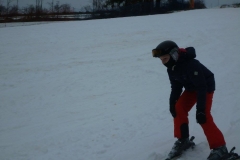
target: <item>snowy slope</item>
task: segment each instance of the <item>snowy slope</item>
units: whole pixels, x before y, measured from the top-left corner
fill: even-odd
[[[240,109],[239,105],[240,91],[240,56],[239,52],[240,40],[240,9],[207,9],[205,10],[197,10],[160,15],[74,22],[53,23],[37,25],[0,28],[0,160],[160,160],[164,158],[174,143],[172,118],[168,110],[168,102],[170,87],[165,67],[161,65],[160,60],[152,58],[151,50],[164,40],[171,39],[175,41],[182,47],[195,46],[197,53],[197,58],[215,73],[217,89],[215,93],[212,111],[216,123],[225,135],[228,147],[236,146],[240,154]],[[187,160],[205,160],[209,153],[208,144],[200,126],[195,121],[195,107],[190,113],[190,133],[196,137],[197,148],[181,158]]]

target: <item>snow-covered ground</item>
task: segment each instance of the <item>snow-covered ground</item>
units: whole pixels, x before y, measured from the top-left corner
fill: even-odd
[[[0,23],[0,28],[9,27],[25,26],[36,25],[42,24],[53,23],[57,23],[53,21],[51,22],[44,21],[46,22],[42,21],[44,22],[18,22],[4,23]]]
[[[151,52],[161,41],[169,39],[176,41],[182,47],[192,46],[196,48],[198,59],[215,73],[217,91],[216,89],[212,111],[216,123],[224,135],[229,149],[233,146],[237,147],[236,151],[240,154],[240,82],[240,55],[239,51],[240,41],[240,9],[230,8],[226,9],[214,9],[196,10],[160,15],[73,22],[50,23],[37,25],[0,28],[0,160],[163,160],[174,143],[172,118],[169,112],[168,100],[170,91],[170,86],[165,67],[161,63],[159,59],[152,58]],[[205,160],[209,153],[208,144],[201,128],[195,121],[195,107],[189,114],[190,122],[190,131],[196,138],[197,147],[183,156],[183,160]]]

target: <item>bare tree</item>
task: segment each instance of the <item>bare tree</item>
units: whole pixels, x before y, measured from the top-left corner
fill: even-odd
[[[1,4],[3,3],[0,3],[0,16],[5,14],[6,10],[6,7]]]
[[[10,6],[13,1],[14,0],[7,0],[7,5],[6,10],[7,14],[9,14],[9,10],[11,6]]]
[[[35,8],[34,5],[28,5],[28,6],[23,8],[23,11],[26,16],[27,14],[27,18],[30,18],[30,20],[33,16],[35,12]]]
[[[92,10],[91,6],[90,5],[82,7],[81,11],[82,9],[83,13],[84,11],[87,12],[91,12]]]
[[[35,8],[36,12],[36,17],[39,17],[42,13],[42,6],[43,0],[36,0],[36,10]]]
[[[93,0],[92,4],[93,6],[93,11],[98,11],[102,9],[103,9],[103,4],[104,0]]]
[[[17,15],[18,13],[18,6],[16,5],[15,5],[11,6],[11,8],[9,10],[9,15]]]
[[[71,11],[71,5],[69,4],[63,4],[59,7],[61,8],[61,12],[64,13],[70,13]]]
[[[57,14],[57,19],[60,12],[61,6],[60,7],[60,2],[58,0],[54,6],[54,10]]]
[[[17,6],[16,4],[17,10],[17,14],[19,11],[19,5],[18,0],[17,1]]]
[[[48,2],[48,4],[50,8],[49,10],[53,13],[54,11],[54,1],[52,0],[52,2]]]

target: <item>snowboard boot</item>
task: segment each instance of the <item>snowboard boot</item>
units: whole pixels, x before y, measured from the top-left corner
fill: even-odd
[[[171,160],[172,158],[177,157],[182,155],[183,151],[184,151],[190,148],[191,147],[193,148],[195,144],[192,140],[195,138],[191,138],[191,140],[188,139],[190,138],[186,138],[184,139],[178,139],[174,144],[172,148],[172,149],[168,155],[168,158],[167,159]]]
[[[228,151],[225,145],[220,147],[219,147],[211,150],[210,155],[208,156],[207,160],[223,160],[228,158]]]

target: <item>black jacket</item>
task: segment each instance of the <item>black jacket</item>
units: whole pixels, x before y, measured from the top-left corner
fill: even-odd
[[[171,84],[170,106],[172,106],[176,103],[182,92],[182,88],[184,87],[186,91],[196,91],[197,93],[197,109],[200,110],[205,110],[206,98],[206,93],[209,92],[213,92],[215,89],[215,85],[214,74],[202,64],[197,60],[195,58],[196,56],[194,47],[190,47],[185,49],[180,50],[178,61],[177,60],[176,65],[171,68],[168,68],[168,73]]]

